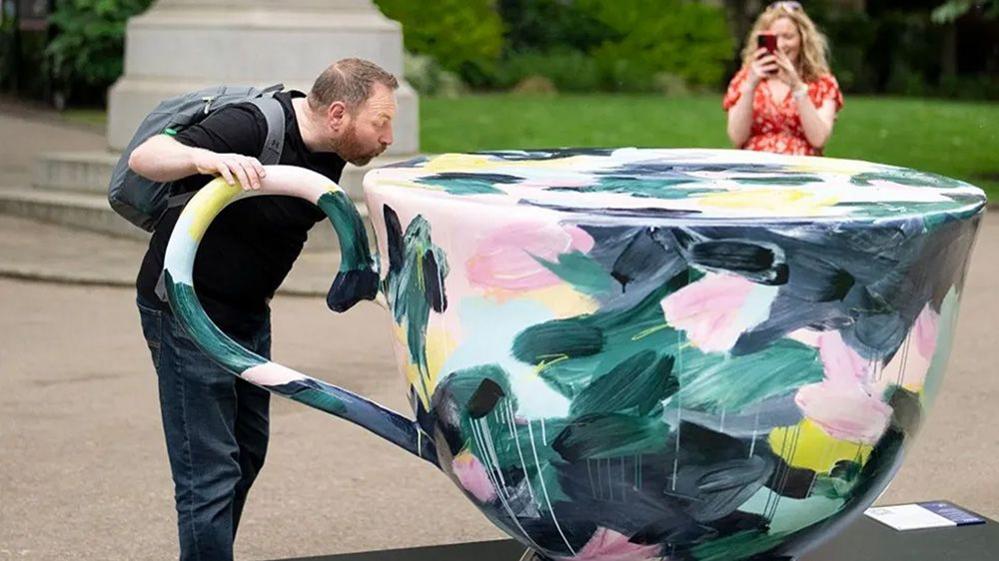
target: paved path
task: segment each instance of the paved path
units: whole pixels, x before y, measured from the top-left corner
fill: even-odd
[[[0,560],[167,559],[176,556],[172,495],[157,406],[155,378],[139,329],[131,287],[143,246],[0,215],[0,539]],[[294,403],[275,398],[269,460],[249,500],[237,545],[239,559],[274,559],[360,550],[494,538],[501,536],[436,470],[360,429]],[[994,412],[999,401],[999,347],[994,339],[999,316],[999,214],[988,215],[974,256],[949,373],[937,404],[909,458],[881,503],[946,498],[999,519],[999,439]],[[399,410],[406,410],[403,381],[394,367],[386,313],[367,302],[342,317],[328,312],[321,298],[336,267],[334,255],[310,254],[297,264],[288,288],[274,300],[274,356],[283,363],[361,393]],[[37,122],[0,115],[0,138],[7,147],[42,143],[31,135],[73,134],[45,119]],[[0,185],[28,168],[25,161],[0,158]],[[6,126],[20,121],[16,134]]]

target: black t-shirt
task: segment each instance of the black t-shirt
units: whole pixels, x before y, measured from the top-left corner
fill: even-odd
[[[326,215],[307,200],[286,196],[261,196],[241,200],[227,206],[212,223],[199,246],[194,267],[194,287],[207,313],[223,331],[236,336],[252,332],[265,321],[269,312],[268,302],[285,278],[302,249],[309,229]],[[268,131],[261,111],[249,104],[237,104],[220,109],[198,124],[182,131],[175,138],[181,143],[221,153],[236,153],[259,157]],[[291,100],[305,95],[300,92],[287,92],[274,95],[286,112],[286,127],[284,145],[280,163],[307,168],[338,182],[346,162],[334,153],[309,152],[302,139]],[[137,289],[140,298],[165,310],[170,308],[156,296],[155,289],[163,268],[166,246],[182,208],[168,209],[154,232],[137,278]],[[211,180],[212,176],[196,175],[176,181],[172,189],[174,194],[200,189]]]

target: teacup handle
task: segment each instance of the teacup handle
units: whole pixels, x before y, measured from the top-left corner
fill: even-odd
[[[366,230],[357,208],[342,189],[321,174],[293,166],[268,166],[259,191],[248,192],[219,178],[210,182],[187,203],[176,224],[167,247],[164,268],[164,280],[167,297],[175,317],[195,342],[210,358],[235,375],[265,389],[353,422],[437,466],[436,451],[432,442],[412,420],[351,392],[270,361],[246,349],[222,332],[206,314],[198,299],[193,286],[193,266],[198,246],[209,225],[225,206],[239,199],[260,195],[289,195],[306,199],[320,207],[329,218],[338,236],[341,252],[341,266],[327,297],[327,304],[335,311],[345,311],[361,300],[372,300],[377,297],[379,279],[376,262],[370,252]]]

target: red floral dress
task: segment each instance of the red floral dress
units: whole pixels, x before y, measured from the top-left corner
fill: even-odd
[[[790,91],[780,103],[774,101],[766,81],[762,80],[756,88],[753,101],[753,118],[749,138],[741,148],[751,150],[774,152],[784,154],[809,155],[818,156],[822,154],[821,150],[811,145],[805,135],[793,96]],[[809,97],[816,108],[820,108],[826,100],[833,100],[837,113],[843,106],[843,98],[836,79],[830,74],[826,74],[814,81],[807,83]],[[741,88],[748,75],[748,68],[743,68],[732,78],[722,104],[724,110],[728,111],[741,97]]]

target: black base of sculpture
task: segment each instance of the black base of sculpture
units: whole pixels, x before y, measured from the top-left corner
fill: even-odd
[[[527,551],[520,557],[519,561],[556,561],[550,558],[541,556],[532,551]],[[796,561],[794,558],[783,556],[774,557],[755,557],[749,561]],[[324,558],[319,561],[341,561],[337,558]],[[477,561],[481,558],[476,555],[476,561]],[[427,557],[426,561],[430,561],[431,557]],[[808,561],[806,558],[800,561]],[[666,561],[670,560],[667,556]],[[458,557],[454,559],[457,561]]]
[[[999,549],[999,523],[986,518],[986,523],[967,526],[898,531],[865,516],[861,517],[844,531],[813,551],[797,560],[786,558],[754,559],[754,561],[934,561],[997,561],[996,553]],[[525,553],[523,546],[511,540],[481,542],[303,558],[287,561],[548,561]]]

